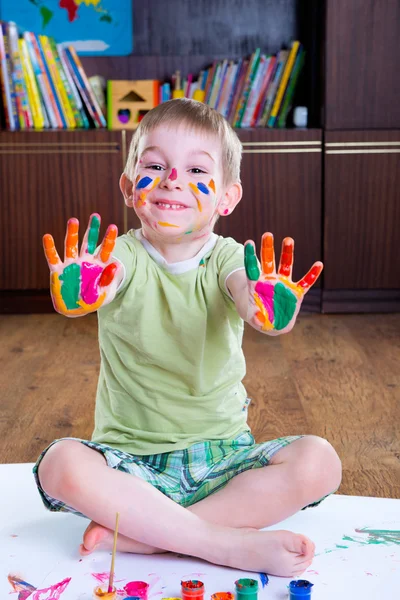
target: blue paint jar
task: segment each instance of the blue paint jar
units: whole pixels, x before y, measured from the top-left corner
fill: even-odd
[[[311,597],[312,588],[314,584],[306,580],[295,580],[291,581],[288,587],[289,591],[289,600],[309,600]]]

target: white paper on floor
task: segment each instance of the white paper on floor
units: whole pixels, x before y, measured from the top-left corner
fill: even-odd
[[[43,506],[33,480],[31,464],[0,465],[0,600],[91,600],[94,588],[100,580],[108,580],[112,552],[101,551],[83,558],[78,555],[78,547],[88,521],[69,514],[50,513]],[[316,556],[312,565],[301,577],[313,582],[311,600],[381,600],[398,600],[400,596],[400,500],[335,495],[328,498],[318,507],[302,511],[269,529],[286,529],[307,535],[316,543]],[[241,577],[251,577],[259,580],[259,600],[283,600],[288,598],[288,579],[269,576],[269,583],[263,587],[259,574],[219,567],[202,561],[173,554],[147,556],[117,553],[115,568],[115,586],[121,590],[128,582],[140,580],[150,583],[149,600],[180,596],[180,581],[186,579],[199,579],[205,582],[205,600],[214,592],[229,591],[234,592],[234,581]],[[14,591],[9,581],[9,576],[23,580],[20,591]]]

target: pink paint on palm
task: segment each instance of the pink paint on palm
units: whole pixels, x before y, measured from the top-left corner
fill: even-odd
[[[72,578],[67,578],[62,581],[47,588],[43,589],[39,589],[34,592],[29,598],[29,600],[59,600],[60,596],[65,590]]]
[[[270,322],[273,323],[274,319],[273,299],[274,293],[274,286],[268,283],[258,281],[255,287],[256,294],[258,294],[263,304],[267,311]]]
[[[88,262],[83,262],[81,268],[81,276],[82,280],[81,285],[81,296],[84,302],[89,305],[95,303],[98,299],[99,295],[99,291],[98,284],[100,278],[103,270],[102,266],[93,264]]]
[[[174,168],[172,168],[171,173],[168,178],[169,179],[172,181],[175,181],[177,178],[177,170]]]

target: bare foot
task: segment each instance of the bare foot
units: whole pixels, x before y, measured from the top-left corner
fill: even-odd
[[[210,544],[211,550],[205,558],[211,562],[250,571],[263,572],[273,575],[287,577],[298,576],[309,567],[314,556],[315,546],[311,540],[303,535],[284,530],[272,531],[232,530],[222,542],[222,545]]]
[[[84,532],[83,541],[79,548],[79,552],[82,556],[86,556],[95,550],[105,550],[112,549],[113,546],[114,532],[92,521]],[[141,543],[119,534],[117,540],[117,551],[146,554],[160,553],[167,551],[160,549]]]

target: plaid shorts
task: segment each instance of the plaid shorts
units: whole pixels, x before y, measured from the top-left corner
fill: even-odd
[[[109,467],[140,477],[177,503],[186,507],[199,501],[221,489],[235,476],[247,470],[267,466],[274,454],[302,436],[289,436],[262,443],[256,444],[250,431],[244,431],[234,439],[199,442],[186,449],[165,453],[143,456],[133,455],[100,443],[73,438],[62,438],[62,439],[79,441],[85,445],[101,453]],[[48,510],[70,512],[82,516],[80,513],[58,500],[47,495],[41,487],[38,476],[38,468],[43,457],[49,448],[60,440],[56,440],[42,452],[33,468],[34,477],[44,504]]]

